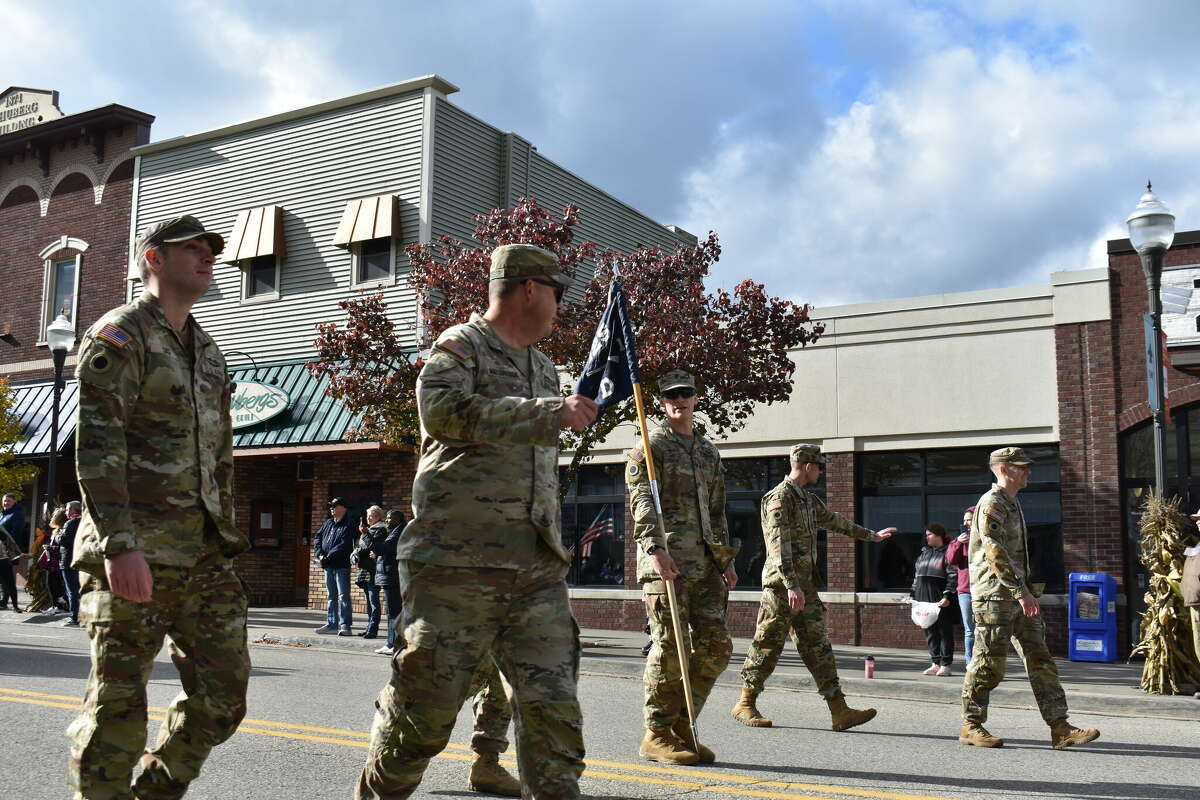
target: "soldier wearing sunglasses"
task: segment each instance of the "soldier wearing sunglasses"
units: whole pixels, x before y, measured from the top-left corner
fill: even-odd
[[[629,451],[626,470],[638,547],[638,579],[643,585],[652,642],[644,673],[646,695],[644,717],[647,730],[639,754],[648,760],[677,764],[713,763],[715,754],[703,745],[693,750],[674,635],[664,580],[674,580],[682,624],[690,630],[691,650],[689,673],[697,715],[732,654],[732,643],[724,618],[728,593],[738,579],[731,565],[735,550],[730,546],[725,513],[724,472],[716,445],[694,431],[694,412],[697,399],[694,377],[681,369],[667,372],[659,382],[660,402],[667,422],[648,435],[659,480],[666,539],[660,536],[642,449]]]
[[[768,550],[762,577],[763,591],[755,635],[742,668],[743,687],[741,697],[731,712],[735,719],[750,727],[770,727],[773,723],[756,709],[756,700],[776,666],[789,634],[829,707],[834,731],[843,731],[871,720],[877,714],[874,708],[859,710],[848,707],[840,686],[836,665],[825,627],[825,608],[817,592],[824,585],[816,562],[818,527],[862,540],[878,542],[889,538],[896,529],[891,527],[876,533],[828,509],[820,498],[804,487],[817,483],[825,469],[825,456],[816,444],[796,444],[790,451],[790,474],[761,500],[762,533]]]

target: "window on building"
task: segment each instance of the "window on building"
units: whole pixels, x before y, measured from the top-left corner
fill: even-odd
[[[76,255],[68,257],[52,257],[45,260],[45,268],[43,316],[40,340],[45,341],[45,328],[60,315],[64,315],[70,322],[75,323],[77,308],[78,284],[81,256]]]
[[[570,585],[584,587],[620,587],[624,585],[625,543],[624,463],[582,465],[562,501],[562,538],[564,547],[573,555],[567,580]]]
[[[859,590],[907,592],[911,586],[915,560],[923,544],[924,526],[937,521],[953,532],[958,532],[964,510],[977,502],[980,496],[990,488],[993,479],[987,463],[992,448],[962,448],[954,449],[859,454],[858,461],[858,488],[863,525],[874,530],[894,526],[900,530],[884,543],[859,543]],[[1032,581],[1045,582],[1048,593],[1065,592],[1058,445],[1034,445],[1024,447],[1034,462],[1029,484],[1019,497],[1025,516],[1029,538]]]
[[[356,243],[353,248],[354,256],[354,284],[372,284],[393,281],[395,260],[394,255],[393,239],[389,237],[373,239]]]
[[[241,262],[243,273],[243,298],[249,300],[275,299],[279,297],[279,259],[273,255],[256,256]]]
[[[738,587],[744,589],[761,588],[762,570],[767,553],[762,532],[760,510],[762,497],[782,480],[790,470],[788,457],[781,456],[768,458],[724,459],[723,463],[726,471],[726,514],[731,539],[740,541],[740,549],[734,563],[738,576]],[[818,530],[818,566],[824,575],[826,560],[826,531]],[[825,479],[823,474],[821,481],[807,488],[825,499]]]

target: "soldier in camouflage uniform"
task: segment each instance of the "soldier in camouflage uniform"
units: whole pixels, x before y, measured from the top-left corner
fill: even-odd
[[[191,307],[207,290],[223,240],[188,215],[147,227],[134,245],[144,289],[138,300],[105,314],[83,337],[78,364],[77,472],[85,505],[71,565],[83,573],[80,613],[91,640],[92,666],[81,714],[67,731],[72,744],[68,779],[76,797],[96,800],[180,798],[212,749],[233,734],[244,715],[250,665],[246,639],[247,596],[230,560],[249,544],[233,520],[230,397],[232,386],[221,351],[190,315]],[[184,689],[170,706],[155,745],[145,752],[147,715],[146,683],[165,636],[169,637],[171,654]],[[140,755],[144,769],[131,788],[132,770]]]
[[[730,713],[742,723],[754,727],[769,727],[773,724],[756,709],[756,700],[776,666],[789,634],[830,709],[833,731],[843,731],[873,719],[877,711],[872,708],[861,710],[849,708],[841,690],[834,655],[825,629],[825,608],[817,593],[824,585],[817,563],[817,528],[822,528],[860,540],[879,542],[891,536],[894,527],[875,533],[826,508],[821,498],[803,488],[818,481],[825,468],[825,458],[817,444],[795,444],[790,453],[790,472],[781,483],[764,496],[761,503],[761,524],[767,551],[762,577],[763,591],[755,634],[742,669],[743,687],[740,699]]]
[[[1044,622],[1036,594],[1029,578],[1030,561],[1026,525],[1017,495],[1028,483],[1032,462],[1019,447],[1007,447],[991,452],[989,462],[997,483],[978,500],[972,519],[968,554],[973,611],[976,624],[974,652],[965,676],[962,695],[963,721],[958,742],[981,747],[1002,747],[1003,740],[984,729],[990,692],[1003,680],[1010,637],[1017,642],[1041,715],[1051,729],[1052,746],[1057,750],[1097,739],[1099,731],[1076,729],[1067,720],[1067,703],[1053,659],[1044,641]]]
[[[732,652],[732,642],[724,619],[728,592],[738,580],[731,564],[736,551],[730,547],[725,512],[724,472],[717,447],[694,431],[695,380],[688,372],[672,369],[659,381],[660,401],[668,421],[648,435],[657,474],[666,534],[665,541],[659,531],[643,450],[636,448],[627,454],[626,473],[638,550],[638,579],[643,585],[653,644],[647,657],[644,675],[646,733],[638,752],[645,759],[676,764],[714,763],[715,755],[709,748],[692,740],[675,638],[664,580],[674,580],[682,628],[691,634],[689,672],[696,714],[699,714],[718,676],[724,671]]]
[[[504,245],[493,251],[488,310],[442,333],[417,379],[417,399],[422,431],[420,457],[413,489],[414,516],[403,533],[398,550],[405,648],[393,657],[392,678],[379,697],[368,757],[355,794],[361,800],[406,798],[413,794],[430,759],[444,748],[481,662],[491,653],[513,688],[519,769],[527,797],[576,799],[584,754],[581,715],[576,695],[579,652],[578,628],[571,615],[565,581],[570,558],[561,545],[557,463],[559,429],[581,430],[596,417],[592,400],[576,395],[563,398],[554,365],[533,344],[551,333],[561,297],[569,283],[551,252],[529,245]]]

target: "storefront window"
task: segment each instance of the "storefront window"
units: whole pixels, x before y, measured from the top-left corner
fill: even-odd
[[[994,481],[987,465],[991,447],[889,453],[872,453],[859,455],[862,525],[875,530],[894,526],[899,530],[884,543],[860,543],[859,548],[859,587],[861,591],[906,592],[911,588],[915,560],[924,542],[924,526],[935,521],[957,534],[965,508],[975,504]],[[1029,530],[1031,581],[1045,582],[1049,593],[1065,592],[1059,477],[1059,458],[1057,445],[1034,445],[1023,448],[1035,462],[1028,487],[1019,495]]]
[[[737,540],[740,548],[734,564],[738,577],[738,589],[761,589],[762,569],[767,554],[762,533],[760,512],[761,500],[765,493],[780,483],[790,470],[788,457],[769,458],[725,459],[727,504],[726,511],[731,540]],[[818,565],[823,575],[825,570],[826,537],[824,529],[818,532]],[[825,480],[823,475],[819,483],[808,488],[823,499],[825,495]]]
[[[563,501],[562,510],[562,538],[564,547],[573,555],[567,581],[572,586],[611,587],[624,585],[625,537],[625,519],[623,463],[587,465],[580,468]]]

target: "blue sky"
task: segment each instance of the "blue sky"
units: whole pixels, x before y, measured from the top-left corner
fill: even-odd
[[[712,280],[726,287],[751,276],[776,294],[821,305],[1040,283],[1056,270],[1103,266],[1105,240],[1126,235],[1123,223],[1149,177],[1185,231],[1200,228],[1200,107],[1191,88],[1200,85],[1194,33],[1200,25],[1200,2],[1094,0],[743,0],[739,2],[516,0],[501,2],[362,0],[355,2],[61,0],[45,4],[0,0],[7,42],[0,54],[0,84],[59,89],[66,114],[116,101],[155,114],[154,139],[190,133],[436,72],[461,88],[451,101],[494,124],[527,137],[546,155],[662,222],[720,234],[725,252]]]

